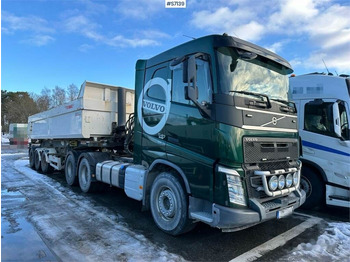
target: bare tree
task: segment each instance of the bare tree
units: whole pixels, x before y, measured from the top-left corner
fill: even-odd
[[[66,101],[66,91],[62,88],[58,86],[57,86],[53,89],[52,98],[53,106],[58,106],[64,104]]]
[[[67,89],[68,101],[72,101],[76,99],[78,97],[79,91],[78,87],[76,85],[72,84],[68,86]]]
[[[41,94],[40,96],[36,96],[36,99],[34,99],[36,102],[38,109],[40,112],[48,110],[51,107],[52,103],[51,90],[46,87],[44,87],[41,92]]]

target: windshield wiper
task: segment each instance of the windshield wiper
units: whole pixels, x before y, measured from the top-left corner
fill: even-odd
[[[295,103],[279,99],[277,99],[271,98],[271,100],[279,102],[287,106],[282,106],[280,107],[281,111],[295,113],[297,112]]]
[[[249,95],[261,98],[265,98],[267,100],[265,101],[261,101],[251,100],[249,101],[249,105],[257,106],[260,107],[264,107],[271,108],[271,103],[269,97],[267,95],[253,92],[245,91],[228,91],[231,93],[237,93]]]

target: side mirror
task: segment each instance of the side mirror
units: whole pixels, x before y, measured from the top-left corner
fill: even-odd
[[[332,107],[333,115],[333,119],[334,131],[337,137],[341,138],[342,136],[341,131],[340,120],[340,116],[339,107],[337,102],[335,102]]]
[[[186,70],[183,71],[187,71],[187,79],[184,78],[185,81],[186,79],[188,84],[185,88],[185,99],[187,100],[191,100],[195,102],[198,100],[198,87],[196,86],[197,78],[196,59],[194,55],[188,59],[187,64]]]

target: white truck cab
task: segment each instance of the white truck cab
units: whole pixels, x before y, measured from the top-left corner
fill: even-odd
[[[319,207],[325,200],[325,204],[350,208],[350,133],[349,129],[350,109],[350,79],[348,75],[335,76],[318,73],[290,77],[290,87],[293,101],[295,102],[298,111],[299,131],[302,146],[301,159],[303,163],[301,183],[301,187],[306,191],[306,201],[303,207],[308,208]]]

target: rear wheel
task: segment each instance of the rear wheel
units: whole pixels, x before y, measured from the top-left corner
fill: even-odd
[[[41,172],[41,162],[40,158],[39,151],[35,150],[34,153],[34,164],[35,170],[38,170],[36,171]]]
[[[152,215],[156,225],[163,231],[174,236],[189,232],[195,225],[188,217],[188,205],[187,196],[179,179],[172,174],[167,172],[163,172],[154,181],[151,189],[150,202]]]
[[[79,180],[79,184],[81,189],[84,193],[93,192],[95,191],[96,187],[96,183],[93,183],[92,180],[92,176],[94,168],[89,162],[89,160],[85,157],[83,157],[81,161],[80,161],[78,173]]]
[[[30,148],[29,151],[29,164],[30,168],[35,169],[35,150],[32,148]]]
[[[41,169],[44,174],[48,174],[52,172],[53,172],[53,168],[46,159],[45,154],[43,151],[41,154]]]
[[[73,186],[78,185],[77,166],[76,158],[73,153],[69,153],[65,164],[65,177],[68,185]]]
[[[314,170],[306,166],[303,166],[302,169],[300,185],[301,189],[305,191],[306,195],[306,200],[305,202],[302,206],[302,208],[307,209],[312,209],[321,207],[323,205],[325,197],[325,192],[324,185],[320,177]]]

